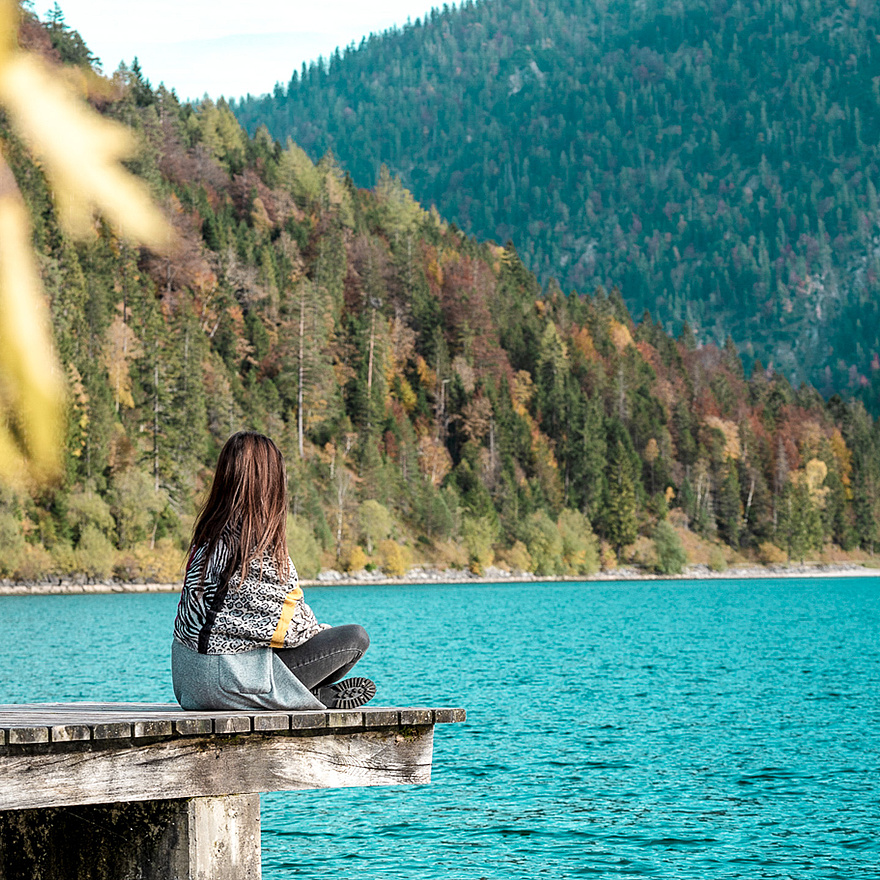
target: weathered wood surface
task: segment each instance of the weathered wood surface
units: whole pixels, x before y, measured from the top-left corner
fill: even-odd
[[[363,707],[357,710],[332,710],[284,713],[272,712],[184,712],[176,704],[156,703],[82,703],[0,705],[0,755],[4,746],[23,746],[32,744],[97,740],[101,741],[224,734],[294,730],[342,730],[455,723],[465,721],[465,710],[457,708],[425,708]]]
[[[428,783],[430,779],[434,727],[422,727],[366,730],[305,737],[294,733],[219,737],[198,737],[103,748],[94,743],[71,744],[65,749],[28,749],[19,754],[9,753],[0,760],[0,810],[179,798],[317,788]]]
[[[260,880],[260,802],[258,794],[134,803],[11,811],[0,814],[0,880],[183,880]]]
[[[454,709],[364,707],[357,710],[329,710],[313,712],[185,712],[172,704],[82,704],[0,706],[0,811],[117,802],[173,799],[313,788],[426,783],[430,781],[434,724],[464,720],[464,710]]]

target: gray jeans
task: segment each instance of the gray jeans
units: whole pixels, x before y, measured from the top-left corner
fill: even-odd
[[[363,655],[369,645],[369,637],[363,627],[355,624],[338,626],[323,630],[296,648],[276,649],[275,653],[299,680],[310,690],[338,681],[346,675]]]

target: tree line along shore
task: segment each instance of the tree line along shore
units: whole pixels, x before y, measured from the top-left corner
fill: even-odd
[[[142,145],[130,168],[149,184],[177,230],[180,246],[168,257],[130,246],[99,222],[86,242],[72,242],[59,224],[44,175],[1,119],[0,144],[27,202],[69,396],[64,476],[54,487],[0,489],[0,577],[21,582],[71,580],[163,583],[176,581],[195,515],[221,445],[232,431],[248,426],[273,436],[285,454],[289,472],[291,553],[304,579],[329,570],[402,576],[416,564],[482,574],[491,568],[549,576],[583,577],[632,565],[666,575],[698,563],[717,571],[743,563],[870,562],[880,536],[880,428],[859,400],[823,395],[756,362],[746,372],[733,341],[700,345],[687,325],[674,337],[646,313],[634,321],[618,289],[565,293],[553,282],[542,288],[520,259],[514,244],[477,241],[416,202],[398,179],[384,171],[373,190],[358,189],[331,153],[315,163],[294,142],[276,143],[263,128],[249,137],[225,103],[182,104],[165,87],[153,88],[135,64],[108,77],[84,77],[93,106],[136,129]],[[21,41],[57,64],[91,64],[85,43],[61,21],[42,25],[25,9]]]

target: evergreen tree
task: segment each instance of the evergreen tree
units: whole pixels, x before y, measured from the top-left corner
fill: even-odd
[[[637,538],[638,528],[635,487],[631,474],[630,463],[623,442],[619,440],[610,452],[604,503],[601,520],[605,537],[610,542],[619,558],[623,547],[632,543]]]
[[[723,539],[733,547],[739,547],[742,519],[741,488],[736,463],[728,458],[717,495],[716,506],[716,514],[718,530]]]
[[[809,489],[804,479],[794,483],[788,483],[782,497],[779,530],[784,540],[784,544],[790,559],[803,562],[809,551],[821,548],[822,535],[821,518],[810,496]]]

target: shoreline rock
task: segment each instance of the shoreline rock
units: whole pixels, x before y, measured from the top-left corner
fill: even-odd
[[[871,568],[855,563],[805,563],[797,565],[782,565],[764,566],[753,564],[731,567],[723,572],[713,571],[703,564],[689,565],[680,575],[661,575],[632,566],[626,566],[588,576],[547,577],[489,567],[483,575],[476,575],[465,569],[439,569],[417,565],[400,577],[391,577],[380,571],[345,573],[330,569],[321,572],[317,578],[300,580],[303,586],[416,585],[471,583],[551,583],[562,582],[579,583],[602,582],[719,580],[820,577],[880,577],[880,568]],[[35,583],[0,581],[0,596],[25,595],[77,595],[123,593],[174,593],[180,591],[180,583],[134,583],[118,581],[91,583],[84,578],[71,578]]]

